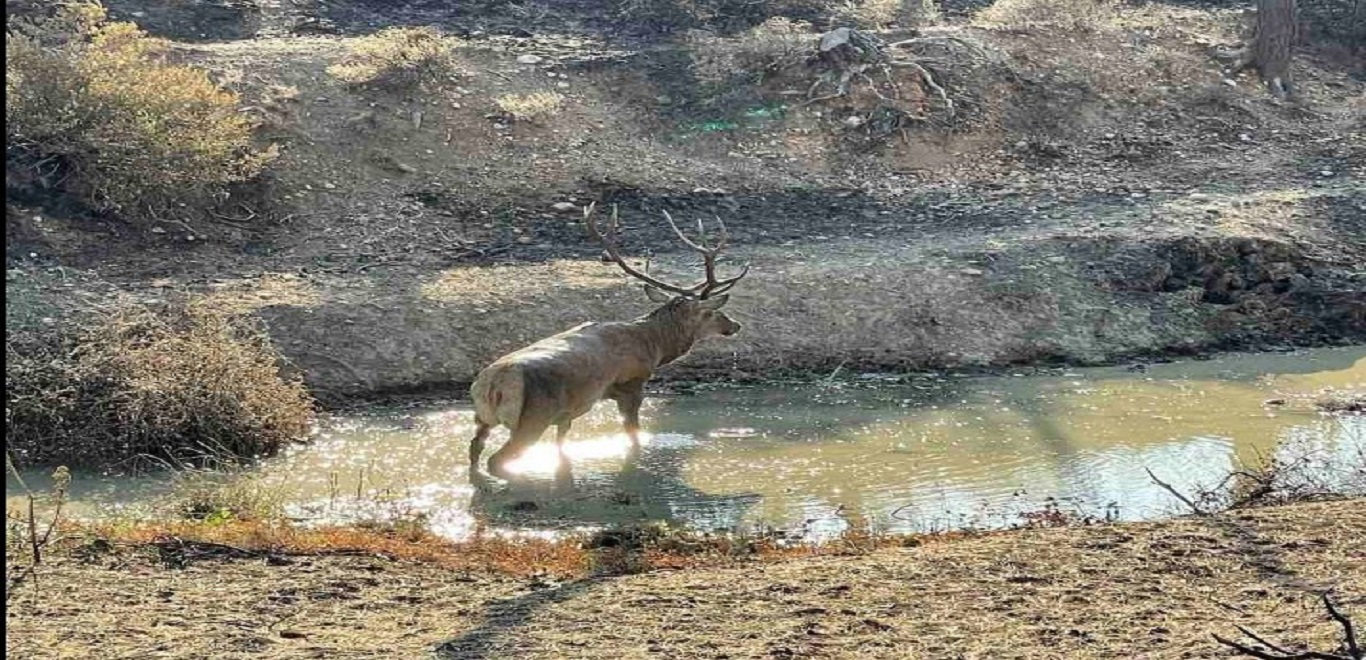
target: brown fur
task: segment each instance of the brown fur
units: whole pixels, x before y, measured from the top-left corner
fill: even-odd
[[[638,444],[639,414],[645,384],[658,368],[686,354],[696,342],[712,337],[733,335],[741,326],[718,310],[727,300],[727,296],[698,300],[677,296],[646,316],[629,322],[586,323],[499,358],[478,375],[470,391],[476,408],[477,429],[470,448],[471,471],[475,471],[490,429],[502,425],[512,430],[509,442],[489,459],[489,472],[506,479],[506,465],[539,439],[549,425],[557,426],[557,442],[561,444],[573,420],[589,411],[600,399],[616,400],[632,444]]]

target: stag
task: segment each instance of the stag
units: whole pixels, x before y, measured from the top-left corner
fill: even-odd
[[[644,399],[644,387],[655,371],[687,354],[696,343],[713,337],[734,335],[742,326],[719,310],[729,300],[728,292],[749,272],[747,263],[734,277],[717,279],[717,260],[729,239],[723,222],[717,217],[720,233],[714,243],[708,240],[703,222],[699,221],[697,240],[688,237],[665,211],[664,216],[673,231],[686,246],[701,255],[704,279],[687,287],[668,283],[630,265],[612,236],[620,231],[615,205],[607,232],[599,229],[593,204],[584,209],[586,231],[603,246],[607,257],[630,276],[645,283],[645,295],[660,306],[648,314],[629,322],[588,322],[501,357],[480,372],[471,388],[477,427],[469,449],[471,474],[481,474],[477,465],[492,427],[506,426],[512,434],[506,444],[489,458],[488,473],[503,479],[511,478],[506,466],[540,438],[553,424],[562,467],[569,467],[563,444],[573,421],[590,410],[601,399],[615,400],[633,449],[639,446],[639,411]]]

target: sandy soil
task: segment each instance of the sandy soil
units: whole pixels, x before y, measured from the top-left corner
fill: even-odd
[[[1315,599],[1318,592],[1333,591],[1347,612],[1360,621],[1366,602],[1366,506],[1359,500],[1287,506],[1233,513],[1215,518],[1095,527],[1026,530],[875,552],[866,556],[825,557],[562,582],[462,573],[438,567],[360,557],[299,557],[275,560],[208,560],[168,569],[152,552],[133,550],[60,557],[44,570],[37,590],[26,585],[7,607],[7,658],[247,658],[407,658],[564,657],[757,658],[1229,658],[1210,634],[1236,635],[1235,624],[1245,625],[1272,639],[1329,651],[1342,639]]]

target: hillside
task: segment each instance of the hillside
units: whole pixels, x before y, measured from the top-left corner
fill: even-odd
[[[1251,76],[1225,80],[1210,48],[1235,42],[1242,28],[1232,4],[1042,4],[1007,0],[989,8],[949,5],[938,22],[918,29],[897,28],[828,3],[759,3],[742,13],[726,2],[528,5],[436,2],[228,3],[119,0],[112,14],[175,40],[174,53],[243,95],[244,112],[259,120],[258,139],[282,148],[266,179],[240,191],[226,207],[140,226],[82,213],[56,199],[13,197],[7,213],[7,324],[14,330],[119,296],[154,303],[186,294],[265,318],[275,342],[321,397],[460,386],[497,353],[585,320],[627,318],[646,310],[644,298],[598,257],[580,223],[579,208],[590,202],[620,205],[628,247],[670,275],[691,267],[659,216],[725,218],[736,257],[754,264],[734,307],[746,333],[699,351],[672,375],[751,379],[773,374],[849,368],[902,370],[1064,362],[1089,363],[1229,348],[1360,342],[1366,335],[1366,82],[1350,48],[1316,32],[1297,60],[1301,97],[1288,104],[1271,99]],[[422,85],[395,88],[347,84],[328,72],[379,26],[436,24],[460,40],[450,67]],[[848,77],[846,96],[834,96],[845,63],[816,55],[819,36],[833,26],[863,24],[887,45],[887,57]],[[534,120],[515,119],[498,102],[534,93],[558,93],[557,108]],[[1306,3],[1308,19],[1338,16],[1346,5]]]

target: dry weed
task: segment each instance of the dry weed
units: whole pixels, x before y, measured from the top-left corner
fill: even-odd
[[[354,85],[410,86],[451,77],[457,72],[451,52],[460,44],[458,39],[446,36],[434,27],[403,27],[385,29],[352,42],[349,52],[342,62],[328,67],[328,73],[339,80]]]
[[[281,376],[277,355],[262,329],[244,320],[190,306],[157,312],[142,307],[124,307],[84,321],[71,336],[56,338],[44,333],[12,333],[6,352],[6,427],[9,446],[19,464],[108,464],[147,454],[180,462],[212,456],[253,456],[270,454],[306,433],[312,417],[312,402],[301,382]]]
[[[813,53],[816,39],[809,24],[782,18],[773,18],[740,35],[730,38],[719,37],[709,32],[695,31],[689,35],[688,42],[693,71],[699,81],[708,85],[717,86],[735,82],[737,78],[748,81],[758,82],[767,76],[803,62]]]
[[[507,94],[496,99],[496,105],[503,115],[512,121],[531,122],[539,122],[557,115],[562,109],[565,97],[559,93],[551,92],[536,92],[528,94]]]
[[[275,156],[274,148],[260,151],[251,148],[252,122],[238,111],[238,95],[215,86],[204,71],[167,62],[168,42],[149,37],[132,23],[107,22],[103,8],[90,2],[64,5],[47,19],[20,19],[10,24],[6,42],[7,177],[33,192],[67,191],[95,210],[116,212],[129,219],[153,218],[185,206],[205,206],[225,195],[228,185],[254,178]]]
[[[997,0],[993,4],[977,13],[974,21],[986,27],[1019,30],[1026,30],[1044,27],[1050,27],[1073,31],[1091,32],[1098,31],[1111,24],[1119,13],[1119,4],[1113,0]]]

